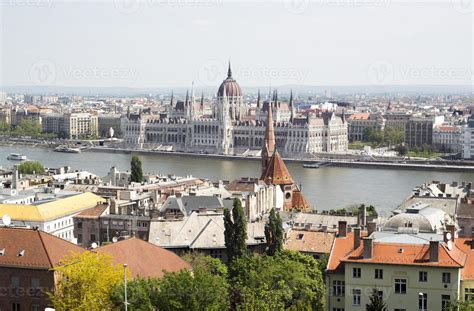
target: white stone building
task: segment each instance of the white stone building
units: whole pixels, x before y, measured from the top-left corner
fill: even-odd
[[[297,116],[294,109],[292,95],[288,104],[278,101],[278,95],[275,91],[271,100],[261,104],[259,95],[255,116],[251,116],[249,106],[243,102],[243,96],[240,86],[233,77],[229,66],[228,75],[219,88],[217,94],[217,99],[212,108],[212,114],[205,114],[203,102],[195,103],[194,88],[184,102],[180,101],[175,104],[171,101],[172,110],[168,112],[168,117],[141,113],[135,114],[127,113],[121,121],[123,140],[126,147],[152,149],[168,146],[173,150],[178,151],[230,154],[238,154],[250,150],[260,150],[263,146],[267,112],[270,105],[273,114],[276,142],[276,146],[281,153],[286,156],[302,155],[318,152],[346,152],[348,147],[347,130],[347,124],[344,116],[338,116],[333,112],[325,112],[317,116],[310,115],[302,116]]]

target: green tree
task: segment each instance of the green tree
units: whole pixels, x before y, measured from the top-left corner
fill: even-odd
[[[457,301],[455,302],[449,303],[448,307],[446,311],[474,311],[474,304],[468,301]]]
[[[7,123],[3,121],[0,121],[0,134],[9,134],[11,129],[11,126]]]
[[[370,304],[366,304],[366,311],[386,311],[387,309],[386,305],[383,301],[381,294],[380,296],[376,289],[374,289],[372,294],[370,298]]]
[[[233,303],[237,309],[244,310],[280,310],[284,309],[297,310],[324,310],[325,288],[323,277],[319,268],[317,261],[311,257],[296,252],[288,251],[282,251],[274,256],[262,255],[236,259],[234,264],[241,273],[231,278],[232,294]]]
[[[150,278],[148,279],[138,278],[127,282],[127,301],[129,305],[129,310],[144,310],[151,311],[157,309],[153,302],[153,298],[156,294],[159,288],[159,280]],[[115,308],[115,309],[124,310],[124,297],[125,297],[123,284],[117,284],[113,289],[111,293],[110,298]]]
[[[24,174],[39,174],[44,173],[45,170],[42,164],[36,161],[25,161],[18,165],[18,169],[19,173]]]
[[[235,258],[242,257],[247,255],[247,246],[246,242],[247,238],[247,223],[245,214],[241,204],[241,202],[238,198],[234,198],[232,213],[227,209],[224,210],[225,242],[228,263],[231,264]]]
[[[54,291],[48,294],[53,305],[56,310],[102,310],[111,309],[113,304],[110,298],[111,293],[114,287],[122,285],[123,273],[123,268],[118,265],[114,265],[112,256],[106,254],[91,252],[84,252],[81,254],[73,254],[63,259],[60,264],[54,268],[55,272],[59,275],[59,280]]]
[[[276,212],[274,208],[272,208],[269,216],[269,220],[265,227],[265,234],[267,246],[266,251],[267,254],[273,256],[275,253],[280,252],[283,248],[283,232],[282,221],[279,213]]]
[[[152,300],[153,305],[159,310],[224,310],[229,309],[228,286],[226,278],[220,275],[216,275],[208,272],[203,269],[198,268],[193,271],[192,275],[190,271],[184,270],[173,273],[166,273],[164,277],[160,281],[159,288],[155,295],[153,295]]]
[[[143,181],[143,176],[142,165],[141,161],[138,156],[133,156],[131,162],[131,182],[135,182],[140,183]]]
[[[42,129],[41,125],[38,120],[33,119],[29,118],[24,118],[16,125],[12,134],[18,136],[40,136]]]
[[[198,252],[189,252],[182,257],[185,261],[189,263],[194,269],[200,269],[206,272],[210,273],[214,275],[219,275],[226,278],[227,276],[227,265],[223,264],[221,260],[203,254]]]

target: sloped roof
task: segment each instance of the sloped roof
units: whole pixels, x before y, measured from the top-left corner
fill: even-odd
[[[175,254],[158,246],[137,238],[131,238],[103,246],[95,249],[95,251],[112,255],[114,263],[122,265],[126,263],[133,277],[151,278],[162,277],[165,271],[168,272],[177,272],[184,269],[192,269],[190,265]]]
[[[474,250],[471,246],[473,238],[456,238],[455,241],[455,245],[465,253],[467,257],[464,267],[461,272],[461,279],[466,280],[474,280]]]
[[[293,191],[292,204],[292,208],[296,210],[300,210],[301,211],[310,209],[310,206],[308,202],[302,193],[299,189]]]
[[[294,183],[294,182],[287,168],[277,150],[276,149],[271,158],[267,168],[264,174],[261,179],[268,184],[281,185],[289,185]]]
[[[61,259],[74,253],[80,253],[86,250],[67,241],[42,231],[32,229],[20,228],[2,227],[0,230],[0,250],[4,249],[4,253],[0,258],[0,266],[5,266],[44,269],[50,269],[60,263]],[[24,249],[23,256],[17,255]]]
[[[0,204],[0,215],[8,214],[13,221],[36,221],[40,222],[54,219],[79,212],[96,206],[100,202],[105,202],[105,199],[92,193],[87,192],[76,195],[37,205]]]
[[[350,232],[344,237],[339,237],[335,238],[331,250],[330,256],[328,262],[327,268],[328,272],[338,272],[343,271],[344,267],[343,263],[342,263],[341,259],[348,255],[353,249],[354,243],[354,232]],[[362,236],[366,235],[366,232],[361,232]]]
[[[285,245],[285,248],[291,250],[303,252],[326,253],[330,253],[331,247],[333,243],[335,236],[333,233],[312,231],[295,230],[291,230]]]
[[[463,267],[466,261],[466,255],[455,244],[450,251],[443,243],[439,243],[439,257],[437,262],[429,262],[429,245],[423,244],[413,245],[415,244],[383,243],[374,242],[373,247],[373,256],[369,259],[364,259],[362,255],[363,251],[363,244],[361,241],[361,245],[355,250],[340,260],[343,262],[353,262],[376,263],[386,264],[405,265],[441,266],[446,267],[455,267],[459,268]],[[403,249],[402,253],[399,249]]]

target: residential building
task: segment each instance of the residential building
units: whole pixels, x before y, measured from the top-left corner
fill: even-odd
[[[461,153],[462,151],[464,139],[463,131],[461,126],[452,126],[443,125],[439,126],[435,126],[433,132],[433,137],[432,142],[434,147],[443,152],[456,153]]]
[[[92,193],[76,193],[76,194],[34,205],[14,204],[0,204],[0,215],[9,215],[13,226],[24,226],[41,230],[71,242],[76,243],[76,239],[74,236],[74,226],[73,217],[83,211],[96,206],[98,203],[106,201],[102,198]]]
[[[112,255],[114,264],[120,265],[127,264],[127,269],[130,271],[132,278],[162,278],[166,272],[178,272],[182,270],[192,270],[191,265],[172,252],[164,249],[158,246],[134,237],[128,239],[122,240],[99,247],[94,250],[99,253]]]
[[[333,233],[321,231],[312,231],[291,229],[285,241],[285,249],[301,252],[302,253],[311,256],[316,259],[320,259],[322,256],[329,255],[335,236],[335,234]]]
[[[44,132],[48,132],[55,133],[62,137],[69,139],[77,139],[94,137],[98,136],[98,117],[89,113],[67,113],[65,114],[46,114],[42,116],[42,128]]]
[[[366,135],[368,129],[372,129],[374,131],[383,131],[385,127],[385,123],[386,121],[382,114],[378,113],[377,114],[371,113],[357,113],[352,115],[347,119],[348,125],[348,133],[349,141],[361,141],[367,139]]]
[[[58,265],[63,258],[73,253],[80,253],[84,251],[82,248],[57,237],[36,229],[32,229],[9,227],[0,227],[0,287],[2,290],[0,302],[0,310],[44,310],[51,305],[47,293],[55,288],[55,285],[58,280],[58,276],[53,268]]]
[[[462,158],[465,159],[473,159],[474,157],[474,118],[472,115],[468,120],[467,124],[463,126],[463,139]]]
[[[444,116],[424,117],[420,117],[414,116],[408,121],[405,126],[405,142],[409,148],[421,147],[424,145],[432,145],[433,141],[433,130],[436,125],[442,124],[444,120]]]
[[[374,290],[382,297],[387,306],[387,310],[445,310],[450,302],[457,301],[460,296],[460,292],[462,276],[461,272],[466,266],[468,255],[454,243],[455,237],[450,232],[443,235],[432,234],[427,236],[418,236],[415,232],[407,233],[403,232],[381,235],[376,232],[362,232],[359,227],[349,233],[343,225],[333,244],[327,268],[327,310],[351,310],[362,309],[367,305]]]

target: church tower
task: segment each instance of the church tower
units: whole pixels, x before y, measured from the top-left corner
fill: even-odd
[[[264,144],[261,155],[262,159],[262,176],[264,175],[268,166],[270,160],[275,150],[275,140],[273,120],[272,106],[270,102],[268,106],[268,111],[266,127]]]

